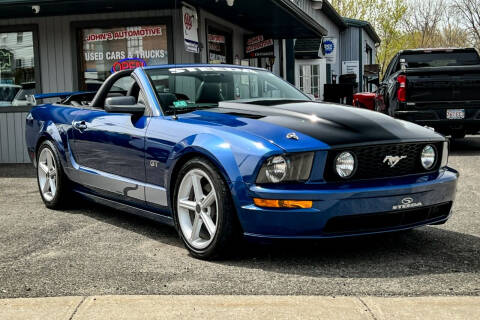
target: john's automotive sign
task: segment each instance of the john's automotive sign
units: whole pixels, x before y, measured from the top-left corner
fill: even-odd
[[[133,38],[139,38],[155,36],[162,36],[162,27],[145,27],[137,30],[123,30],[111,32],[91,33],[86,36],[85,41],[89,42],[102,41],[117,40]]]

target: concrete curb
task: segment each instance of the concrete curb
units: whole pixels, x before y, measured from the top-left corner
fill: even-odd
[[[213,319],[353,319],[372,319],[376,320],[391,319],[449,319],[473,319],[480,315],[480,297],[400,297],[396,298],[370,297],[333,297],[311,296],[169,296],[102,296],[80,297],[24,298],[0,300],[0,320],[17,319],[63,319],[67,320],[122,319],[196,319],[200,318]]]

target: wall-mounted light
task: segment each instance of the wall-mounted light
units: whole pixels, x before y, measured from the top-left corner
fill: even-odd
[[[236,0],[226,0],[227,5],[231,7],[232,6],[234,5],[234,1]]]

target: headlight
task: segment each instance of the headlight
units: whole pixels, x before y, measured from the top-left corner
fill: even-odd
[[[313,162],[314,154],[313,152],[308,152],[304,153],[301,153],[278,155],[268,158],[261,168],[257,178],[256,183],[274,183],[287,182],[304,181],[309,178]]]
[[[352,176],[355,170],[356,162],[355,164],[355,159],[354,155],[350,152],[343,152],[338,155],[337,156],[335,160],[335,168],[338,175],[342,178],[348,178]]]
[[[431,145],[428,145],[423,148],[421,155],[421,162],[423,167],[427,170],[428,170],[432,169],[436,162],[436,152],[435,148]]]
[[[446,140],[443,144],[443,150],[442,155],[441,166],[442,168],[447,166],[448,165],[449,147],[449,142],[447,141]]]

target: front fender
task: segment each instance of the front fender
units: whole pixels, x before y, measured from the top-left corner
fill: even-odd
[[[271,146],[274,150],[258,142],[253,141],[236,137],[222,137],[209,133],[202,133],[189,136],[175,145],[171,154],[167,162],[168,169],[165,181],[168,190],[172,190],[172,186],[175,172],[178,168],[177,164],[190,155],[195,154],[200,154],[212,162],[218,169],[229,186],[234,199],[237,205],[242,205],[243,201],[248,201],[248,190],[245,188],[238,188],[238,186],[245,186],[245,180],[249,180],[258,167],[262,162],[265,156],[274,152],[279,152],[276,147]]]
[[[175,145],[169,158],[167,161],[168,173],[168,177],[167,181],[170,181],[173,174],[173,171],[178,161],[192,153],[200,154],[204,156],[215,164],[223,176],[227,183],[234,181],[243,181],[239,168],[234,156],[230,143],[219,137],[211,134],[197,134],[186,138]]]

